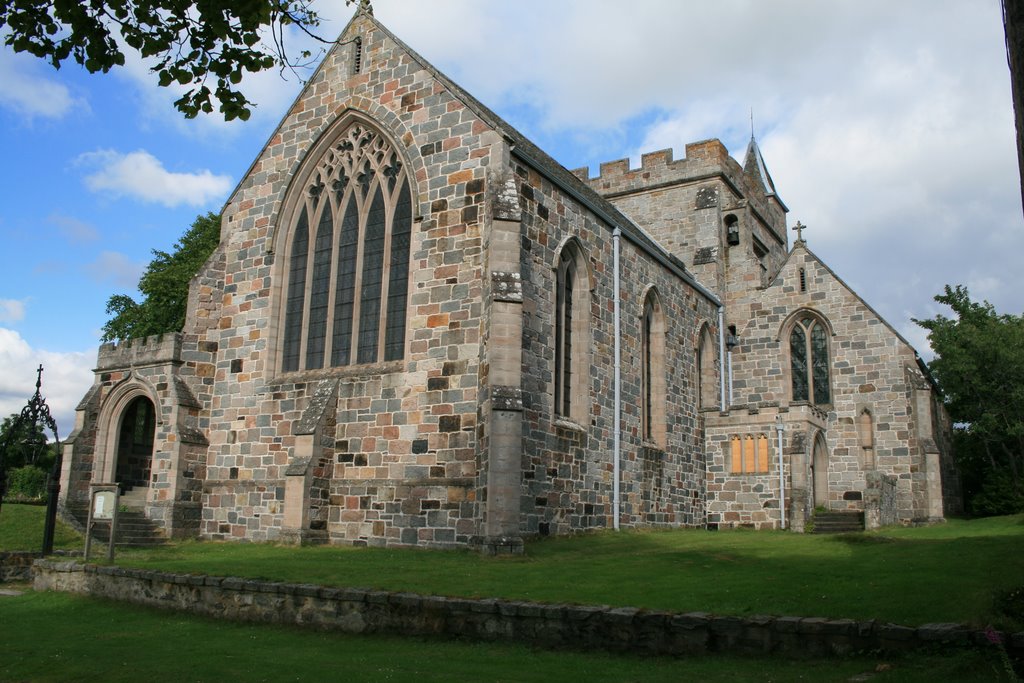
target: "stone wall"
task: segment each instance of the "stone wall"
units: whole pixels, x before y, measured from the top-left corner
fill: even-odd
[[[769,287],[733,295],[727,319],[738,327],[739,345],[733,354],[735,401],[732,410],[760,410],[797,407],[791,396],[788,330],[793,315],[802,310],[815,312],[827,323],[831,401],[823,407],[828,416],[824,432],[829,454],[827,507],[834,510],[862,510],[866,471],[874,468],[897,477],[899,494],[898,518],[905,523],[925,515],[923,508],[925,461],[914,419],[908,368],[916,372],[915,350],[799,241]],[[872,451],[863,447],[856,420],[865,408],[871,412]],[[806,284],[801,288],[801,270]]]
[[[614,385],[613,238],[611,229],[592,212],[532,168],[516,164],[522,213],[523,348],[522,365],[524,402],[523,429],[522,534],[552,534],[612,525]],[[710,300],[624,235],[620,241],[622,442],[621,447],[621,524],[626,525],[704,525],[704,462],[698,416],[696,351],[701,325],[709,322],[717,332],[717,308]],[[573,313],[586,316],[589,376],[576,378],[584,383],[582,417],[557,416],[554,404],[554,385],[556,268],[560,251],[569,240],[576,240],[586,261],[590,309]],[[661,444],[642,438],[641,322],[645,296],[655,290],[665,325],[663,371],[667,390],[663,398],[664,440]]]
[[[28,581],[34,578],[33,563],[44,555],[40,552],[5,551],[0,553],[0,583],[8,581]]]
[[[699,612],[680,613],[645,610],[629,607],[585,606],[486,599],[478,600],[377,591],[162,572],[44,560],[36,562],[35,589],[63,591],[241,621],[286,624],[351,633],[454,637],[530,644],[538,647],[678,656],[720,652],[800,658],[841,655],[867,651],[903,652],[921,648],[963,648],[987,645],[986,633],[955,624],[931,624],[914,628],[874,621],[770,616],[728,617]],[[1024,632],[1003,636],[1011,656],[1024,655]]]
[[[296,431],[322,379],[337,379],[336,414],[311,434],[318,454],[311,473],[326,505],[317,502],[314,522],[327,540],[346,543],[450,546],[464,544],[479,533],[478,410],[481,381],[480,338],[484,320],[482,233],[485,178],[498,137],[424,63],[364,14],[358,14],[291,109],[229,201],[222,234],[225,263],[200,274],[196,287],[221,291],[208,308],[196,312],[218,324],[201,328],[196,342],[216,347],[208,408],[211,439],[203,501],[203,537],[277,540],[287,533],[305,533],[286,524],[286,507],[307,507],[311,501],[286,502],[286,479],[305,455],[295,448],[304,436]],[[373,123],[396,149],[411,180],[413,200],[406,344],[403,360],[302,372],[281,372],[278,347],[288,239],[295,217],[290,213],[324,147],[350,117]],[[353,38],[362,40],[361,69],[355,69]]]
[[[145,493],[141,500],[150,516],[171,537],[194,536],[198,528],[198,505],[205,465],[206,438],[200,428],[200,405],[185,379],[194,376],[195,368],[186,362],[187,353],[183,335],[176,333],[101,345],[98,353],[94,385],[76,408],[76,428],[66,441],[61,482],[61,501],[65,508],[88,501],[90,483],[112,483],[126,475],[124,449],[119,443],[121,426],[126,411],[138,398],[150,402],[156,412],[151,456],[135,454],[134,470],[146,473],[145,480],[127,481]]]

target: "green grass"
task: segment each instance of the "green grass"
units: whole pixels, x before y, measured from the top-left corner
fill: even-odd
[[[611,682],[642,681],[846,681],[857,675],[879,671],[871,681],[1000,681],[997,657],[991,652],[932,653],[892,659],[867,656],[838,659],[796,661],[718,656],[678,659],[546,651],[517,646],[375,636],[369,637],[302,631],[293,628],[232,623],[58,593],[28,593],[15,597],[0,597],[0,680],[39,681],[236,681],[335,680],[358,681],[496,681],[536,682],[565,681]]]
[[[599,604],[736,615],[767,614],[883,620],[909,625],[937,622],[955,622],[1020,630],[1024,623],[993,612],[992,597],[995,591],[1024,586],[1024,515],[966,521],[960,520],[925,528],[894,528],[871,534],[820,536],[777,532],[680,530],[583,534],[528,542],[526,556],[489,558],[471,552],[339,547],[299,547],[244,543],[184,542],[153,550],[118,551],[116,564],[160,570],[468,597],[494,597],[557,603]],[[0,511],[0,550],[35,550],[41,544],[43,507],[6,504]],[[81,540],[69,527],[58,525],[56,547],[81,548]]]
[[[712,532],[698,530],[598,533],[528,542],[526,557],[486,558],[468,551],[439,551],[337,547],[306,547],[190,541],[162,549],[119,553],[117,564],[171,571],[469,597],[495,597],[558,603],[600,604],[736,615],[761,614],[873,619],[911,625],[938,622],[959,622],[981,627],[990,624],[1018,630],[1024,626],[992,612],[993,591],[1024,585],[1024,515],[971,521],[954,520],[939,527],[888,530],[864,535],[820,536],[748,531]]]
[[[4,502],[0,509],[0,551],[41,551],[45,520],[45,506],[20,504]],[[82,537],[70,527],[58,519],[54,534],[54,549],[82,549],[84,542]]]

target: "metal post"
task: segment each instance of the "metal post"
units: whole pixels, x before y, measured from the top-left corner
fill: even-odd
[[[4,443],[0,443],[0,482],[5,474],[2,459],[8,447],[11,435],[18,434],[23,425],[29,425],[34,436],[38,425],[43,427],[41,449],[45,449],[45,427],[51,431],[56,452],[54,467],[49,474],[47,483],[48,497],[42,551],[45,556],[53,552],[53,541],[56,522],[58,497],[60,486],[59,482],[62,463],[62,452],[56,423],[50,412],[49,408],[41,394],[41,377],[44,366],[38,365],[37,374],[36,391],[11,425]],[[5,492],[0,483],[0,500]],[[38,453],[32,456],[33,461],[38,458]]]

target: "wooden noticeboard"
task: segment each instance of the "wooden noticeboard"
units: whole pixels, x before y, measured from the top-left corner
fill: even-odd
[[[89,561],[93,529],[97,522],[110,525],[109,543],[107,557],[108,561],[114,561],[114,547],[117,528],[117,516],[119,505],[119,494],[120,490],[118,484],[92,484],[90,488],[90,501],[85,544],[85,560]]]

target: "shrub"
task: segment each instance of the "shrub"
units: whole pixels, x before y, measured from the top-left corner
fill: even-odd
[[[1019,586],[1015,588],[1002,590],[995,592],[993,599],[993,606],[996,613],[1013,620],[1015,627],[1024,623],[1024,586]]]
[[[1011,476],[1004,472],[990,471],[979,492],[975,494],[971,501],[971,513],[976,516],[997,516],[1014,514],[1024,511],[1024,493],[1015,484]]]
[[[44,497],[47,479],[47,471],[34,466],[28,465],[12,470],[9,475],[7,495],[14,498],[36,499]]]

